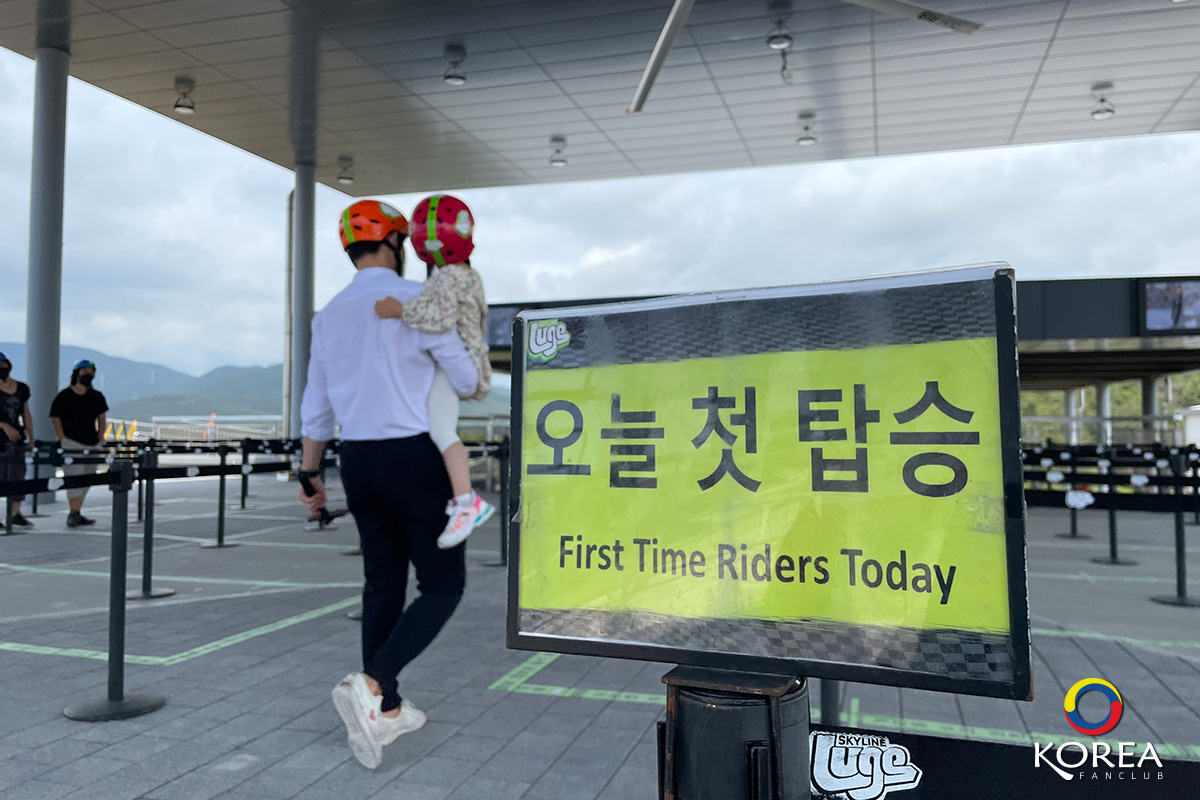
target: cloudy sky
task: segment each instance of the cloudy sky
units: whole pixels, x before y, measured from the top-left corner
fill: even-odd
[[[1200,229],[1200,133],[1162,136],[563,185],[460,191],[478,218],[475,261],[495,302],[680,292],[797,283],[995,260],[1009,261],[1025,279],[1200,273]],[[72,79],[69,104],[61,341],[199,374],[219,365],[264,365],[280,361],[282,355],[285,207],[292,173]],[[33,78],[33,62],[0,48],[0,342],[24,340]],[[320,186],[317,197],[317,306],[321,306],[351,278],[351,269],[337,243],[336,218],[350,198]],[[407,211],[419,196],[389,198]]]

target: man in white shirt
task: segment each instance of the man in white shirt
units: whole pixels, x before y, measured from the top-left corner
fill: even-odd
[[[374,312],[374,302],[390,295],[405,303],[419,295],[423,285],[403,279],[403,241],[408,231],[407,220],[393,207],[373,200],[357,202],[343,213],[340,223],[341,243],[357,269],[353,281],[313,318],[311,359],[302,407],[303,437],[302,476],[310,480],[315,493],[300,498],[312,511],[325,506],[325,488],[318,470],[325,443],[333,437],[335,418],[342,423],[341,475],[349,507],[359,530],[364,562],[362,641],[363,672],[349,674],[333,689],[333,701],[347,727],[349,743],[359,761],[372,769],[380,764],[383,746],[425,724],[425,715],[397,693],[399,671],[426,648],[454,612],[465,587],[464,545],[441,551],[435,542],[447,523],[445,509],[452,493],[442,457],[429,435],[428,396],[437,365],[444,368],[461,397],[475,392],[479,371],[456,331],[433,335],[414,330],[399,319],[380,319]],[[406,610],[404,606],[409,562],[416,568],[419,596]]]

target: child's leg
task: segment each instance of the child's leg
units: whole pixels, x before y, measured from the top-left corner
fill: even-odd
[[[428,404],[431,438],[442,453],[454,496],[458,498],[471,492],[471,483],[466,449],[457,435],[459,398],[447,373],[439,367],[436,372],[429,396]]]

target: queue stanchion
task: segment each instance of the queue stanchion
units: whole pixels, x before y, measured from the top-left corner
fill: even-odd
[[[1115,502],[1112,502],[1107,510],[1108,521],[1109,557],[1096,557],[1091,560],[1095,563],[1112,565],[1129,566],[1136,565],[1138,561],[1130,559],[1121,559],[1118,554],[1117,533],[1117,511]],[[1110,466],[1102,466],[1103,473],[1111,479],[1116,471]],[[1110,495],[1116,495],[1116,485],[1109,482],[1108,491]]]
[[[1184,517],[1182,487],[1181,483],[1176,483],[1175,493],[1179,502],[1174,516],[1175,528],[1176,595],[1152,596],[1152,600],[1157,603],[1184,607],[1200,607],[1200,599],[1188,597],[1187,591],[1185,526]],[[1176,475],[1183,471],[1177,470]]]
[[[153,695],[124,695],[125,624],[125,595],[129,493],[133,483],[133,464],[128,460],[123,459],[114,464],[110,474],[110,489],[113,493],[111,549],[108,663],[108,687],[106,700],[78,704],[66,707],[63,712],[65,716],[73,720],[94,722],[127,719],[154,711],[165,704],[166,698]]]
[[[41,463],[41,446],[39,442],[35,441],[30,443],[31,457],[31,470],[30,477],[35,480],[41,477],[40,471]],[[39,501],[38,496],[40,492],[30,492],[31,508],[30,513],[23,515],[29,518],[41,518],[47,516],[39,512]],[[53,471],[50,476],[53,477]]]
[[[510,462],[510,441],[507,437],[499,443],[498,450],[500,469],[500,497],[498,503],[498,509],[500,516],[500,528],[499,561],[491,562],[485,566],[500,567],[507,567],[508,560],[509,519],[510,515],[509,508],[510,478],[509,474]]]
[[[145,484],[145,495],[146,511],[143,523],[143,552],[142,579],[140,591],[127,593],[126,599],[133,600],[155,599],[175,595],[176,591],[172,589],[154,589],[152,585],[154,514],[153,509],[155,498],[154,470],[157,469],[157,453],[152,442],[143,452],[141,473]]]
[[[250,439],[244,438],[241,443],[241,463],[240,510],[245,510],[248,496],[249,486],[249,471],[246,469],[249,463],[250,447]]]
[[[226,498],[226,485],[227,481],[226,468],[229,449],[227,445],[219,445],[218,450],[220,467],[218,497],[217,538],[215,542],[204,542],[199,547],[207,549],[230,548],[238,546],[238,542],[225,542],[225,530],[226,516],[225,512]]]
[[[144,514],[144,477],[139,467],[136,478],[137,486],[137,500],[136,505],[137,521],[142,523]]]
[[[1195,504],[1194,513],[1193,524],[1200,525],[1200,461],[1196,460],[1196,453],[1190,454],[1191,462],[1193,500]]]

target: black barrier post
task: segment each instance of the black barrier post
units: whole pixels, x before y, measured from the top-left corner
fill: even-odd
[[[840,692],[841,684],[838,680],[820,679],[820,702],[821,724],[825,726],[835,726],[840,725]]]
[[[498,451],[500,471],[500,494],[498,511],[500,515],[500,528],[499,561],[491,562],[485,566],[500,567],[506,567],[508,563],[509,520],[509,495],[510,478],[509,474],[510,454],[510,441],[508,436],[498,444]]]
[[[1151,598],[1154,602],[1184,607],[1200,607],[1200,599],[1189,598],[1187,593],[1185,528],[1182,493],[1184,488],[1178,483],[1175,490],[1179,504],[1175,513],[1176,594],[1155,596]],[[1176,474],[1183,471],[1179,470]]]
[[[1072,506],[1069,510],[1069,532],[1056,534],[1056,538],[1065,538],[1075,540],[1091,539],[1091,535],[1083,535],[1078,532],[1078,510]],[[1076,464],[1072,463],[1069,467],[1071,471],[1068,476],[1069,479],[1067,483],[1068,492],[1075,490],[1077,486]]]
[[[1196,505],[1194,512],[1193,524],[1200,525],[1200,461],[1192,461],[1193,495],[1193,500]]]
[[[143,521],[144,505],[144,477],[139,468],[137,475],[137,501],[136,505],[137,517],[138,522]]]
[[[218,498],[217,538],[215,542],[204,542],[199,546],[206,549],[229,548],[239,546],[236,542],[226,543],[225,538],[226,466],[229,449],[227,445],[222,444],[218,448],[220,463]]]
[[[249,438],[244,438],[241,443],[241,462],[242,468],[240,494],[240,509],[245,511],[248,494],[249,482],[249,472],[245,469],[249,462],[250,446]]]
[[[1117,534],[1117,513],[1115,504],[1108,509],[1109,553],[1108,558],[1096,557],[1091,560],[1095,563],[1114,565],[1136,565],[1138,561],[1129,559],[1122,559],[1118,557]],[[1103,474],[1110,477],[1115,473],[1115,469],[1111,467],[1104,467]],[[1109,484],[1108,490],[1110,494],[1115,494],[1115,484]]]
[[[170,596],[176,593],[174,589],[152,589],[152,581],[154,514],[155,488],[153,472],[157,467],[157,454],[152,443],[143,451],[141,472],[146,485],[145,492],[146,512],[143,524],[143,554],[142,579],[140,592],[130,592],[125,597],[130,600],[153,599]]]
[[[111,471],[117,482],[109,485],[113,495],[112,518],[109,634],[108,657],[108,691],[106,700],[69,706],[62,712],[70,719],[93,722],[126,719],[159,709],[166,701],[165,697],[146,695],[124,696],[125,596],[129,493],[133,483],[133,465],[129,460],[123,459],[114,464]]]
[[[31,445],[33,449],[33,462],[32,460],[33,470],[32,476],[35,480],[40,477],[39,467],[40,465],[40,456],[41,448],[35,440]],[[30,516],[36,517],[40,516],[38,513],[38,492],[32,492],[31,511]]]

